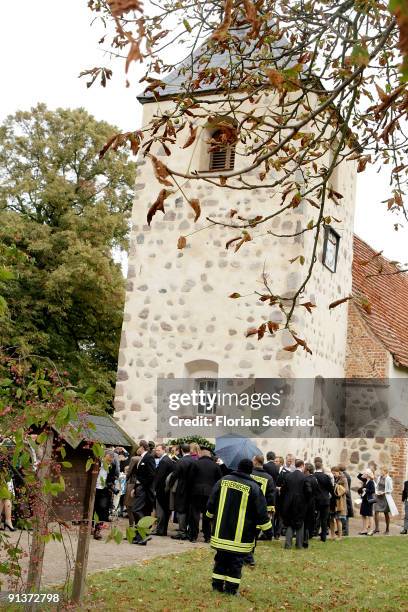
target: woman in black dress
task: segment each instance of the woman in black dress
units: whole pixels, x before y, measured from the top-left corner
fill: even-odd
[[[357,478],[362,482],[362,487],[358,490],[361,497],[360,515],[362,516],[363,524],[363,530],[358,535],[368,535],[368,533],[372,528],[373,507],[375,500],[375,494],[374,473],[368,468],[365,472],[358,474]]]

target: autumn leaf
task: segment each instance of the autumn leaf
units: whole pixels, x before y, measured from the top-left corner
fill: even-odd
[[[297,208],[301,202],[302,198],[302,196],[298,191],[293,197],[290,204],[292,208]]]
[[[258,329],[256,328],[249,328],[246,333],[245,336],[248,337],[254,335],[258,333]]]
[[[384,91],[378,84],[375,84],[376,89],[380,99],[383,102],[387,101],[389,97]]]
[[[361,306],[366,313],[370,315],[371,313],[372,315],[372,308],[370,302],[365,298],[364,297],[361,301]]]
[[[142,62],[143,61],[143,57],[141,53],[140,48],[139,42],[135,40],[135,41],[132,42],[129,52],[126,59],[125,68],[125,73],[127,73],[130,65],[133,61],[138,61]]]
[[[200,202],[198,199],[194,198],[190,200],[189,199],[189,204],[193,210],[194,210],[195,214],[194,222],[196,222],[200,216],[201,212],[201,209]]]
[[[279,90],[281,90],[285,81],[285,78],[282,73],[278,71],[275,69],[265,69],[265,73],[271,85],[275,88]]]
[[[406,0],[390,0],[389,7],[390,11],[395,14],[400,33],[398,46],[403,58],[403,62],[401,66],[402,82],[405,83],[408,81],[408,8],[406,4]]]
[[[165,213],[164,204],[165,199],[173,192],[165,189],[162,189],[159,194],[156,200],[149,209],[147,216],[147,222],[150,227],[153,216],[159,211]]]
[[[283,350],[289,352],[295,352],[298,348],[299,344],[297,342],[296,344],[284,347]]]
[[[177,248],[181,250],[185,248],[187,244],[187,241],[185,236],[181,236],[178,238],[177,247]]]
[[[293,334],[293,338],[294,338],[298,345],[302,347],[307,353],[312,354],[312,352],[310,348],[308,346],[305,340],[302,339]]]
[[[228,240],[225,246],[226,250],[227,249],[235,242],[241,240],[241,236]]]
[[[315,308],[316,306],[317,305],[313,303],[309,301],[310,302],[302,303],[299,305],[305,307],[310,314],[312,314],[312,308]]]
[[[185,149],[187,148],[193,144],[196,138],[197,132],[198,127],[193,127],[191,123],[190,122],[189,127],[190,133],[188,138],[182,148]]]
[[[255,4],[250,0],[244,0],[244,5],[246,17],[247,21],[251,24],[252,28],[248,35],[248,38],[253,38],[258,37],[261,23],[259,17],[258,19],[257,10]]]
[[[340,305],[352,299],[352,295],[348,297],[342,298],[333,302],[329,305],[329,309],[331,309],[335,308]]]
[[[266,323],[262,323],[264,324],[261,324],[257,331],[258,333],[258,340],[261,340],[263,337],[265,333],[266,329]]]
[[[241,294],[240,294],[236,292],[235,292],[231,294],[230,293],[229,298],[236,299],[241,297]]]
[[[243,238],[237,244],[235,247],[235,252],[237,252],[245,242],[249,241],[253,240],[252,239],[248,232],[243,232]]]
[[[364,156],[360,158],[358,163],[357,172],[359,173],[364,171],[368,162],[371,161],[371,157],[369,156]]]
[[[166,177],[171,176],[170,172],[166,165],[158,159],[154,155],[150,154],[149,155],[152,161],[153,166],[155,175],[158,181],[162,184],[168,186],[172,186],[172,183]]]
[[[138,0],[107,0],[107,2],[112,14],[117,17],[120,17],[132,10],[142,12],[143,3]]]
[[[212,34],[211,38],[220,42],[226,39],[228,35],[228,31],[231,25],[232,21],[232,16],[233,0],[226,0],[224,10],[224,17],[222,22],[218,28]]]
[[[141,133],[142,132],[137,131],[133,132],[128,132],[116,134],[109,139],[102,148],[99,153],[99,159],[102,159],[106,154],[109,149],[116,151],[123,146],[129,141],[132,153],[136,155],[140,147]]]
[[[403,200],[402,196],[400,192],[395,192],[394,197],[395,204],[400,207],[404,206],[403,205]]]
[[[268,329],[270,333],[271,334],[273,335],[279,328],[279,324],[276,324],[278,323],[272,321],[268,321],[267,324]]]

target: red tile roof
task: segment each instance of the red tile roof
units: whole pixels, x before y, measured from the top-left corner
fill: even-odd
[[[353,295],[359,297],[355,301],[367,325],[392,355],[396,365],[408,368],[408,273],[396,273],[398,270],[397,266],[379,254],[356,235],[354,241],[353,276]]]

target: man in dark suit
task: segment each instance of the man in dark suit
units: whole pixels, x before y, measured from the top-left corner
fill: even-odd
[[[267,451],[266,457],[267,461],[264,463],[263,467],[264,471],[268,473],[273,478],[275,486],[276,486],[277,481],[279,473],[279,466],[275,463],[276,457],[275,453],[273,451],[269,451],[268,453]]]
[[[209,450],[205,449],[201,449],[199,459],[192,464],[190,469],[188,486],[189,490],[191,503],[190,510],[190,519],[189,523],[190,529],[189,540],[196,543],[199,532],[200,515],[202,515],[202,528],[205,542],[209,542],[211,535],[211,525],[210,520],[206,516],[206,510],[209,497],[214,486],[223,475],[220,468],[212,458]]]
[[[314,460],[315,466],[315,471],[314,475],[318,485],[315,498],[315,505],[317,513],[317,517],[318,529],[320,525],[320,537],[321,541],[325,542],[327,537],[328,523],[330,503],[330,499],[334,496],[334,490],[332,480],[329,475],[325,474],[323,470],[323,464],[321,458],[317,458]]]
[[[314,473],[316,468],[310,463],[306,463],[304,472],[306,479],[310,486],[309,496],[307,500],[307,504],[304,523],[304,540],[303,547],[308,548],[310,539],[314,536],[315,532],[316,518],[316,499],[319,487]]]
[[[304,472],[304,462],[298,458],[295,462],[295,470],[292,472],[287,472],[281,473],[282,479],[282,484],[280,492],[282,500],[281,503],[281,509],[282,519],[286,529],[285,549],[291,548],[293,535],[296,534],[296,548],[303,548],[304,536],[304,522],[307,505],[307,501],[311,494],[310,484],[306,479]]]
[[[182,458],[177,461],[175,468],[169,479],[170,490],[177,481],[177,484],[174,499],[174,509],[177,513],[179,527],[179,531],[178,535],[170,536],[174,539],[188,540],[187,530],[189,513],[190,498],[188,486],[190,470],[192,465],[195,461],[190,454],[190,446],[186,444],[181,445]]]
[[[137,481],[134,490],[134,499],[132,509],[136,524],[143,517],[151,514],[154,500],[153,485],[156,469],[155,459],[149,451],[149,445],[147,441],[141,439],[137,452],[141,458],[138,464],[136,472]],[[145,545],[150,538],[143,539],[137,532],[132,542],[135,544]]]
[[[408,480],[404,482],[404,486],[402,494],[402,502],[404,503],[405,507],[404,525],[403,528],[400,533],[404,535],[408,534]]]
[[[171,459],[166,452],[166,447],[162,444],[158,444],[155,449],[155,453],[158,464],[154,478],[153,487],[155,494],[155,503],[157,522],[156,528],[152,535],[163,536],[167,535],[168,524],[171,512],[169,506],[169,490],[166,490],[166,480],[168,476],[175,468],[176,462]]]

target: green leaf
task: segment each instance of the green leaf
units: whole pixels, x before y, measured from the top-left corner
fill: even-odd
[[[94,462],[94,460],[91,456],[87,461],[86,464],[85,469],[86,467],[86,471],[89,471],[92,466]]]
[[[85,392],[84,395],[85,398],[89,398],[94,396],[97,390],[96,387],[92,386],[90,387],[88,387]]]
[[[4,268],[0,267],[0,282],[5,282],[11,280],[15,278],[15,276],[12,271],[7,270]]]
[[[368,51],[365,47],[360,44],[354,45],[350,58],[353,64],[359,66],[367,66],[369,63],[369,55]]]
[[[133,543],[132,542],[136,534],[136,530],[135,527],[127,527],[126,532],[126,537],[129,543]]]
[[[188,21],[186,20],[188,19],[183,19],[183,24],[186,30],[190,33],[191,33],[192,29]]]
[[[104,454],[104,446],[99,443],[94,443],[92,447],[92,449],[94,456],[98,458],[102,458]]]
[[[70,468],[72,467],[72,463],[68,461],[62,461],[61,465],[66,468]]]

